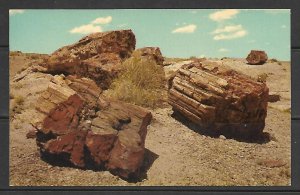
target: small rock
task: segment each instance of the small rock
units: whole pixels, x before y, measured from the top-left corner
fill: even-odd
[[[224,135],[220,135],[219,138],[220,139],[226,140],[226,137]]]
[[[280,101],[280,95],[275,92],[270,92],[268,96],[268,102],[275,102]]]

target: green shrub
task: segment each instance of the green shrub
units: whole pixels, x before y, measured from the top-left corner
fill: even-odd
[[[140,58],[136,56],[133,56],[122,63],[121,68],[121,72],[118,77],[112,82],[111,89],[107,91],[107,95],[113,98],[131,103],[142,106],[155,108],[163,98],[163,91],[165,88],[165,76],[164,72],[163,67],[156,64],[154,60],[149,59],[145,58]]]

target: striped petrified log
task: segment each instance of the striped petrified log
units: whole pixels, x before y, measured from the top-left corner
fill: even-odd
[[[169,82],[168,102],[172,105],[174,111],[188,120],[198,125],[202,128],[212,133],[223,134],[234,136],[252,136],[261,133],[264,129],[267,112],[268,92],[268,87],[263,83],[257,82],[246,76],[229,69],[219,67],[215,65],[203,64],[194,62],[181,67],[175,75]]]
[[[37,102],[36,109],[40,112],[41,118],[34,124],[37,132],[35,137],[42,156],[46,160],[57,163],[68,164],[82,168],[102,169],[104,168],[124,178],[139,177],[139,172],[144,160],[145,147],[145,140],[147,132],[147,127],[150,123],[152,116],[150,112],[141,107],[118,101],[108,100],[100,97],[102,91],[93,80],[85,78],[78,78],[75,76],[55,76],[46,91],[42,93]]]

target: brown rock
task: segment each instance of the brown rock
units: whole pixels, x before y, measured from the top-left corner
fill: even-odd
[[[81,110],[83,107],[83,101],[77,94],[73,94],[75,95],[70,96],[66,101],[59,104],[52,110],[50,112],[43,122],[42,132],[46,134],[50,133],[54,135],[62,135],[67,134],[77,129],[77,127],[79,124],[79,119]]]
[[[276,93],[272,92],[271,91],[268,97],[268,102],[275,102],[280,101],[280,95]]]
[[[56,139],[52,139],[48,140],[42,149],[43,153],[55,159],[69,161],[74,165],[78,167],[84,167],[85,165],[84,154],[84,150],[85,142],[87,131],[83,131],[75,130],[67,134],[60,136],[56,137]]]
[[[266,53],[264,52],[266,51],[252,50],[251,51],[248,55],[246,59],[247,60],[249,64],[256,65],[264,64],[268,59],[268,57]]]
[[[244,75],[240,74],[235,71],[208,64],[204,65],[200,63],[191,63],[180,68],[175,76],[169,82],[169,102],[176,113],[193,122],[209,132],[226,135],[230,137],[235,136],[251,136],[256,135],[262,132],[265,125],[265,120],[267,113],[268,89],[266,85],[255,81]]]
[[[112,53],[102,53],[104,54],[97,55],[84,61],[76,67],[75,74],[79,75],[83,77],[87,77],[92,79],[103,89],[108,89],[112,81],[118,74],[120,70],[120,67],[119,67],[122,62],[122,60],[118,54]]]
[[[137,55],[139,57],[147,57],[154,60],[158,65],[163,65],[164,61],[164,57],[163,57],[159,47],[143,47],[145,48],[140,48],[134,51],[133,54],[133,55]]]
[[[139,171],[144,159],[144,148],[147,129],[152,117],[151,113],[141,107],[118,101],[106,100],[100,97],[101,91],[93,81],[89,79],[72,76],[63,77],[61,76],[56,76],[47,90],[41,95],[37,109],[45,116],[40,126],[36,124],[37,130],[37,144],[40,148],[42,156],[53,161],[61,161],[70,163],[74,166],[87,168],[91,165],[96,168],[106,168],[112,172],[124,178],[135,177],[139,175]]]
[[[63,47],[54,52],[45,62],[47,66],[48,72],[53,73],[76,74],[82,77],[88,77],[96,81],[103,89],[107,88],[115,74],[116,65],[120,64],[125,59],[129,57],[135,48],[136,41],[135,40],[135,36],[131,30],[122,30],[116,31],[103,32],[91,34],[83,38],[74,44]]]
[[[36,138],[37,130],[35,129],[33,129],[27,132],[29,133],[26,134],[26,138],[29,139],[31,139]]]

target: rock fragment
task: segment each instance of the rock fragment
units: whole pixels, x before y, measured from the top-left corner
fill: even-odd
[[[265,63],[268,59],[268,57],[265,51],[255,50],[251,50],[251,51],[248,55],[246,59],[249,64],[254,65],[260,65]]]

